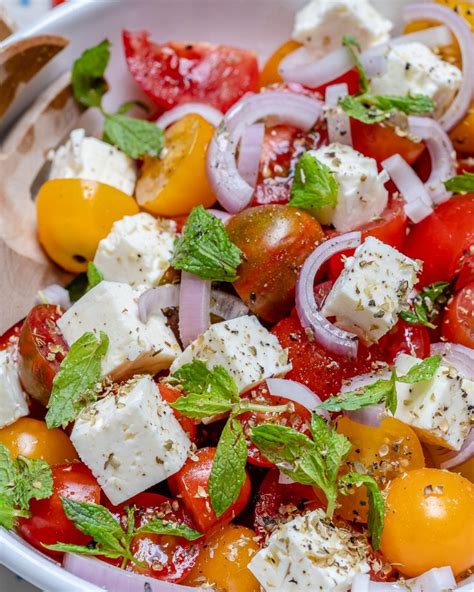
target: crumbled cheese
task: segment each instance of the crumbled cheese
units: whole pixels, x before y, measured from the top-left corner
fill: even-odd
[[[16,353],[13,347],[12,346],[0,351],[0,428],[13,423],[18,419],[29,414],[29,410],[27,402],[27,397],[21,386],[18,375],[18,366],[16,358]]]

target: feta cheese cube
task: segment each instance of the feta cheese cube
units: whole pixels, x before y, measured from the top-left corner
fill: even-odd
[[[432,98],[436,107],[434,114],[437,118],[444,112],[454,97],[460,86],[462,78],[462,72],[455,66],[443,60],[422,43],[413,42],[405,44],[396,45],[390,48],[387,55],[387,69],[383,76],[373,79],[371,83],[371,90],[373,94],[403,96],[409,94],[421,94]]]
[[[0,351],[0,428],[11,424],[21,417],[28,415],[29,411],[27,401],[27,397],[20,384],[18,373],[18,367],[16,359],[16,353],[12,347],[8,347],[7,349]]]
[[[325,207],[318,212],[318,220],[324,224],[332,224],[340,232],[347,232],[365,224],[381,214],[387,206],[388,198],[388,192],[384,185],[388,181],[389,177],[385,170],[379,173],[375,159],[367,157],[349,146],[336,143],[333,143],[315,150],[308,152],[332,171],[339,185],[338,199],[336,207]]]
[[[343,270],[328,295],[322,308],[323,315],[327,317],[335,316],[338,326],[357,335],[367,344],[375,343],[396,324],[399,313],[407,302],[408,297],[416,281],[416,275],[420,268],[419,263],[403,255],[395,249],[373,237],[368,237],[356,250],[353,257],[346,258]]]
[[[240,392],[244,391],[254,385],[272,376],[286,374],[291,368],[287,351],[281,347],[276,337],[260,324],[256,317],[247,315],[213,325],[186,348],[182,354],[174,361],[170,369],[172,373],[185,364],[190,363],[196,358],[207,363],[210,368],[219,365],[224,367],[234,379]]]
[[[292,37],[296,41],[304,44],[317,55],[321,56],[341,47],[343,35],[350,34],[354,36],[359,40],[363,49],[388,41],[390,32],[393,27],[392,22],[384,17],[372,6],[368,0],[313,0],[296,13]]]
[[[70,139],[62,146],[57,149],[52,156],[52,163],[49,179],[74,178],[95,181],[110,185],[129,195],[134,195],[137,174],[135,162],[119,149],[94,137],[85,137],[85,129],[76,129],[71,132]]]
[[[81,459],[92,471],[108,498],[114,505],[119,504],[176,473],[185,463],[190,445],[189,439],[167,403],[162,400],[157,386],[151,376],[137,376],[120,387],[117,394],[112,394],[86,408],[76,421],[71,435],[71,439]]]
[[[441,364],[432,379],[413,384],[396,383],[397,399],[397,410],[395,414],[396,418],[414,428],[421,440],[426,443],[439,445],[452,450],[460,450],[474,421],[474,382],[465,378],[453,368]],[[398,374],[403,375],[407,373],[411,367],[421,362],[418,358],[405,354],[400,354],[396,360],[395,366]]]
[[[115,222],[109,235],[100,241],[94,260],[95,264],[103,274],[106,280],[127,283],[135,287],[142,286],[151,287],[157,284],[168,268],[172,257],[174,241],[176,237],[176,223],[171,220],[156,218],[146,213],[140,213],[132,216],[126,216],[122,219]]]
[[[268,540],[268,546],[259,551],[251,560],[248,567],[266,592],[345,592],[350,589],[352,580],[357,573],[368,573],[367,553],[368,549],[366,540],[352,531],[330,524],[320,508],[293,519],[279,527]]]
[[[138,315],[138,301],[139,293],[127,284],[115,282],[102,281],[68,309],[57,323],[65,339],[69,346],[86,332],[91,331],[98,334],[103,330],[108,336],[110,341],[108,350],[102,361],[102,370],[104,375],[110,374],[115,381],[139,373],[155,373],[170,366],[175,357],[180,354],[181,350],[173,333],[167,324],[164,315],[160,312],[153,313],[145,324],[141,322]]]

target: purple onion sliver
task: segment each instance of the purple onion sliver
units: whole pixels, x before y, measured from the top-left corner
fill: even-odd
[[[146,323],[151,315],[165,308],[176,307],[179,303],[179,285],[167,284],[165,285],[150,289],[140,295],[138,302],[138,312],[141,323]]]
[[[317,406],[323,402],[316,393],[315,393],[306,386],[298,382],[292,380],[279,378],[271,378],[266,380],[267,385],[270,395],[278,397],[282,397],[297,403],[301,405],[310,411],[315,412],[327,420],[331,419],[329,413],[325,410],[317,409]]]
[[[204,280],[193,274],[183,271],[181,275],[181,280],[179,298],[179,328],[180,336],[183,346],[186,347],[200,335],[204,333],[210,326],[210,315],[211,281]]]
[[[440,456],[440,469],[450,469],[466,462],[474,456],[474,430],[472,426],[467,437],[459,451],[448,451]]]
[[[308,61],[299,64],[290,53],[280,64],[279,73],[286,82],[295,82],[303,85],[309,88],[316,88],[328,83],[340,77],[350,70],[354,68],[354,62],[352,57],[345,47],[340,47],[318,60],[312,59],[310,62],[308,54]],[[297,48],[296,52],[300,51]]]
[[[36,305],[45,303],[59,306],[65,310],[71,307],[71,303],[70,296],[68,290],[58,284],[52,284],[39,291],[35,298],[34,303]]]
[[[256,185],[258,176],[261,156],[265,133],[265,126],[261,123],[256,123],[246,128],[243,133],[240,142],[238,162],[238,170],[243,179],[252,187]]]
[[[189,114],[198,114],[215,127],[219,125],[223,118],[223,114],[217,109],[204,103],[199,103],[192,102],[179,105],[167,111],[156,120],[156,126],[164,129],[183,117]]]
[[[458,344],[447,342],[439,342],[437,343],[431,344],[431,355],[441,355],[447,364],[452,366],[462,375],[470,380],[474,380],[474,349]]]
[[[326,107],[325,116],[327,123],[327,127],[329,143],[338,143],[352,146],[352,136],[349,116],[338,106],[341,99],[348,95],[348,87],[345,82],[340,84],[332,85],[327,87],[325,95]]]

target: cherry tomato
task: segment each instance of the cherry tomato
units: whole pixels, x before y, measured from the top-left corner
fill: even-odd
[[[430,355],[430,334],[426,327],[419,325],[412,325],[400,319],[396,325],[385,335],[379,340],[379,345],[382,350],[384,359],[391,366],[399,353],[406,353],[423,359]]]
[[[470,283],[474,282],[474,254],[468,256],[463,260],[461,268],[458,276],[455,283],[455,291],[460,290]]]
[[[79,459],[77,453],[68,436],[61,429],[49,429],[44,421],[41,421],[27,417],[19,418],[15,423],[0,429],[0,443],[4,444],[10,451],[11,455],[15,458],[20,455],[30,458],[42,459],[52,465],[65,464]]]
[[[200,539],[191,542],[184,538],[170,535],[140,534],[132,539],[130,549],[137,562],[127,562],[124,569],[169,582],[177,583],[182,581],[188,574],[194,566],[199,555],[202,543]],[[151,493],[142,493],[132,498],[125,503],[118,506],[113,506],[106,502],[108,508],[122,524],[126,524],[127,514],[125,507],[133,505],[136,509],[135,516],[135,528],[140,528],[154,517],[182,524],[195,529],[193,521],[179,500],[174,500],[159,494]],[[105,559],[107,562],[122,567],[122,559],[114,560]]]
[[[279,70],[280,63],[286,56],[294,51],[302,45],[294,40],[288,40],[276,49],[274,53],[269,57],[261,72],[260,79],[260,86],[263,87],[268,86],[275,83],[279,83],[283,82],[278,70]]]
[[[272,205],[247,209],[232,217],[227,224],[227,231],[231,239],[244,253],[244,260],[238,269],[238,279],[234,283],[234,287],[241,298],[256,315],[270,322],[276,322],[288,314],[294,304],[295,286],[299,270],[307,257],[321,241],[324,235],[320,225],[310,214],[290,206]]]
[[[4,350],[13,345],[17,344],[20,333],[23,324],[23,320],[12,327],[7,331],[0,337],[0,351]]]
[[[53,483],[53,493],[50,498],[42,500],[31,500],[30,505],[30,517],[19,519],[19,532],[26,540],[43,552],[56,556],[61,555],[56,552],[45,550],[43,544],[53,545],[60,542],[70,544],[85,545],[90,542],[91,538],[81,533],[65,515],[61,501],[61,496],[78,501],[96,503],[100,503],[100,487],[88,468],[83,463],[73,463],[52,467]]]
[[[378,427],[367,426],[351,420],[347,417],[340,417],[337,421],[337,431],[347,437],[352,445],[352,449],[341,469],[342,474],[352,471],[359,471],[358,466],[362,465],[367,473],[375,478],[380,488],[385,489],[389,481],[408,471],[425,467],[423,451],[417,435],[409,426],[392,417],[385,418]],[[339,495],[338,502],[341,506],[335,510],[337,514],[348,520],[360,522],[367,522],[368,501],[365,487],[354,487],[349,495]]]
[[[157,44],[151,41],[148,33],[123,31],[123,40],[126,59],[130,72],[141,89],[161,107],[167,109],[183,103],[195,101],[208,103],[224,112],[228,109],[247,92],[253,92],[258,89],[259,75],[258,65],[255,53],[226,46],[203,43],[187,44],[174,42],[163,44]]]
[[[396,565],[405,576],[417,576],[426,571],[435,567],[450,566],[456,576],[474,564],[474,485],[464,478],[454,473],[437,469],[418,469],[393,480],[388,489],[386,504],[385,524],[382,536],[381,551],[388,561]]]
[[[412,227],[407,239],[404,251],[409,257],[423,260],[423,269],[420,279],[419,285],[423,286],[438,281],[450,281],[455,275],[465,255],[470,253],[470,248],[474,243],[474,193],[462,196],[457,196],[438,206],[432,214],[416,225]]]
[[[279,524],[286,522],[296,515],[322,506],[321,501],[311,486],[297,483],[287,484],[279,483],[279,470],[270,470],[262,481],[259,489],[255,506],[254,525],[255,530],[264,543]]]
[[[19,339],[19,376],[23,387],[30,396],[46,406],[51,392],[53,380],[68,350],[68,346],[64,340],[56,324],[57,319],[63,314],[59,306],[42,304],[34,307],[27,316],[22,328]]]
[[[173,409],[173,412],[176,417],[181,425],[183,429],[188,435],[191,441],[195,441],[197,428],[195,422],[191,419],[182,414],[178,411]],[[181,391],[163,382],[159,383],[159,387],[160,393],[162,398],[169,403],[172,403],[183,394]]]
[[[444,313],[442,328],[442,335],[445,340],[451,342],[458,343],[470,348],[474,348],[474,282],[471,282],[459,291],[448,303]]]
[[[238,498],[219,519],[211,507],[208,492],[208,482],[216,449],[209,447],[199,449],[193,458],[188,459],[180,471],[168,479],[168,484],[173,495],[182,500],[186,508],[191,515],[200,532],[206,533],[228,523],[243,510],[249,500],[251,487],[250,480],[247,476]]]
[[[390,125],[374,124],[367,124],[355,119],[351,118],[351,126],[353,142],[353,148],[366,156],[373,158],[380,164],[384,160],[395,154],[400,154],[409,164],[413,164],[420,156],[425,148],[424,142],[414,142],[405,137],[400,137]]]
[[[249,412],[240,415],[236,418],[241,422],[248,445],[248,461],[252,464],[262,467],[273,467],[274,465],[263,456],[259,450],[250,439],[250,434],[255,426],[264,423],[271,423],[284,425],[302,433],[310,434],[311,413],[304,407],[283,397],[277,397],[270,395],[265,383],[243,394],[241,399],[250,401],[255,404],[270,405],[288,405],[287,411],[277,413]]]

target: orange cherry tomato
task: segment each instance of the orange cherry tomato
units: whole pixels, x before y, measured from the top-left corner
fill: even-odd
[[[391,563],[396,564],[401,573],[407,576],[417,576],[426,571],[435,567],[450,566],[456,576],[474,564],[474,485],[460,475],[447,471],[426,468],[409,472],[391,482],[386,500],[385,524],[382,536],[381,550],[386,559]]]
[[[188,435],[191,441],[195,441],[197,429],[195,422],[178,411],[173,409],[174,414],[183,429]],[[169,403],[175,402],[183,393],[179,390],[165,383],[159,383],[159,389],[162,398]]]
[[[474,103],[472,103],[466,115],[451,131],[449,135],[457,152],[467,156],[474,156]]]
[[[190,586],[201,586],[207,583],[220,592],[260,592],[260,585],[247,566],[251,559],[259,551],[259,546],[255,539],[255,532],[243,526],[233,524],[229,524],[207,537],[203,548],[194,567],[183,584]]]
[[[458,343],[470,348],[474,348],[474,281],[464,287],[449,301],[444,314],[442,328],[442,336],[447,341]]]
[[[294,40],[288,40],[279,47],[274,52],[267,61],[264,66],[260,76],[260,86],[263,87],[268,86],[275,83],[279,83],[283,82],[278,70],[281,62],[285,57],[302,45]]]
[[[20,455],[29,458],[39,459],[47,462],[51,465],[56,465],[71,462],[79,459],[77,453],[68,436],[61,429],[48,429],[45,422],[27,417],[19,418],[15,423],[0,429],[0,442],[6,446],[14,458]]]
[[[337,420],[337,431],[347,437],[352,445],[352,449],[343,466],[341,472],[358,471],[358,466],[362,466],[367,473],[375,478],[380,488],[384,489],[391,480],[407,471],[423,468],[425,464],[423,452],[420,442],[412,428],[396,419],[389,417],[384,419],[378,427],[366,426],[351,420],[347,417],[342,417]],[[340,506],[336,511],[343,519],[366,522],[367,518],[368,501],[365,487],[356,487],[347,495],[340,495],[338,499]]]

